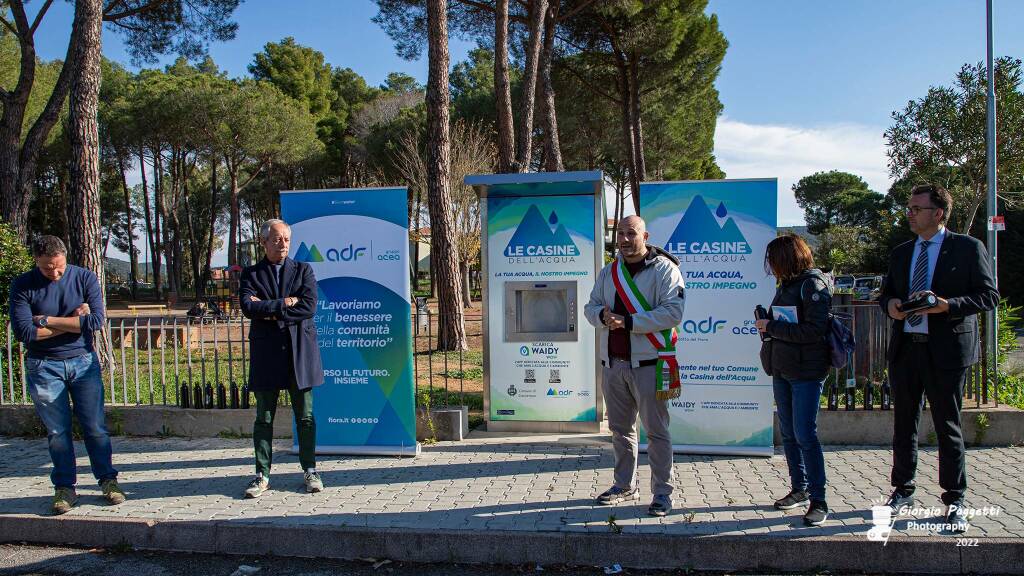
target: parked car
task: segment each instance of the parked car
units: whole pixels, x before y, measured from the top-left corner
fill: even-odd
[[[842,293],[852,291],[854,287],[855,277],[851,275],[840,275],[835,277],[834,284],[834,291]]]
[[[854,298],[858,300],[877,300],[880,294],[882,286],[883,276],[878,275],[872,276],[864,276],[855,279],[853,289]]]

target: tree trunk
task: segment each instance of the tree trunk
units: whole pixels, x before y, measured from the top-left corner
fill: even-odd
[[[29,196],[25,194],[21,185],[20,170],[21,132],[24,115],[24,104],[20,105],[20,114],[14,109],[18,104],[10,104],[14,99],[15,93],[10,97],[5,99],[3,120],[0,124],[0,190],[2,190],[2,218],[13,227],[19,237],[28,238],[28,204]]]
[[[164,211],[164,227],[167,275],[169,291],[175,294],[178,301],[182,300],[182,293],[184,288],[182,276],[182,258],[183,254],[180,240],[182,232],[177,200],[178,193],[175,187],[175,161],[172,157],[171,164],[172,181],[170,188],[170,195],[163,200]]]
[[[195,230],[195,224],[194,220],[196,217],[192,209],[189,195],[186,188],[182,193],[185,212],[184,217],[188,239],[188,244],[193,284],[195,295],[198,302],[205,294],[205,287],[202,282],[200,266],[201,258],[201,248],[198,236]]]
[[[630,80],[629,87],[630,116],[633,135],[633,146],[636,171],[636,183],[646,180],[646,168],[640,108],[639,81],[635,54],[630,60],[629,67]],[[635,191],[639,191],[638,185]],[[637,196],[637,203],[640,198]]]
[[[509,15],[508,17],[509,0],[496,0],[495,46],[495,58],[494,71],[497,120],[498,168],[499,173],[506,173],[519,171],[515,161],[515,144],[509,70],[508,37]]]
[[[429,284],[430,298],[436,298],[437,291],[436,280],[437,276],[435,259],[433,255],[434,246],[433,238],[431,237],[430,245],[431,251],[431,255],[429,261]]]
[[[148,276],[148,268],[151,264],[153,256],[156,252],[156,246],[154,240],[153,224],[150,212],[150,207],[148,183],[145,171],[146,167],[141,147],[139,151],[140,167],[140,171],[142,183],[143,198],[144,216],[146,232],[146,240],[148,248],[149,258],[147,262],[147,272],[146,276]]]
[[[3,114],[0,120],[0,192],[2,192],[2,205],[3,217],[15,230],[20,237],[27,238],[27,226],[28,196],[21,193],[21,138],[27,104],[35,78],[36,55],[32,36],[19,38],[21,54],[18,81],[14,89],[3,97]],[[10,4],[17,21],[19,10],[21,18],[25,18],[24,10],[21,0],[13,0]]]
[[[25,13],[23,0],[11,0],[7,5],[7,10],[16,27],[20,53],[20,63],[18,81],[14,88],[0,97],[3,111],[0,120],[0,215],[23,237],[28,237],[28,212],[38,156],[51,130],[58,120],[66,97],[71,88],[71,79],[75,66],[63,65],[54,87],[41,113],[22,140],[24,119],[28,101],[34,82],[37,56],[34,45],[34,31]],[[75,62],[80,37],[90,24],[76,18],[73,22],[65,62]]]
[[[58,201],[59,208],[57,211],[58,215],[59,227],[58,235],[62,238],[66,246],[70,245],[69,230],[70,226],[69,222],[68,207],[70,203],[68,196],[69,194],[66,172],[61,171],[57,179]]]
[[[618,225],[623,216],[622,214],[624,207],[624,193],[625,189],[624,182],[620,181],[615,181],[615,204],[612,231],[612,247],[610,251],[613,258],[615,257],[615,244]],[[607,223],[604,224],[607,228]]]
[[[977,213],[985,197],[984,192],[981,187],[984,184],[978,184],[976,187],[975,194],[966,212],[961,226],[959,232],[966,235],[970,235],[971,228],[975,219]]]
[[[101,248],[99,161],[99,136],[97,116],[101,76],[100,71],[102,18],[103,0],[76,0],[74,22],[79,37],[72,62],[65,64],[73,67],[69,106],[69,136],[71,153],[70,170],[70,254],[73,261],[96,274],[105,301],[105,274]],[[104,328],[94,339],[94,346],[104,366],[111,361]]]
[[[462,288],[463,308],[472,308],[472,301],[470,279],[470,267],[469,262],[460,262],[460,274],[462,278]]]
[[[175,293],[175,299],[179,290],[175,269],[174,248],[172,242],[172,233],[176,233],[175,218],[169,213],[166,195],[166,176],[163,171],[163,158],[162,153],[158,152],[155,156],[155,167],[156,183],[155,202],[160,221],[158,235],[161,239],[161,246],[163,250],[162,260],[165,270],[169,292]]]
[[[622,135],[624,148],[623,150],[627,165],[629,175],[631,192],[635,213],[639,215],[639,182],[637,178],[636,163],[631,117],[629,76],[627,66],[621,53],[616,52],[619,80],[619,90],[621,97],[621,113]]]
[[[419,290],[418,269],[420,258],[420,238],[421,222],[422,200],[422,190],[417,186],[416,195],[416,203],[413,224],[416,235],[416,240],[413,247],[413,284],[414,290]]]
[[[547,8],[548,0],[533,0],[530,4],[530,16],[528,42],[526,48],[526,61],[522,87],[522,93],[519,134],[516,139],[518,168],[522,172],[528,172],[531,166],[532,154],[532,139],[534,108],[537,80],[539,57],[542,41],[543,26]]]
[[[219,214],[218,200],[217,167],[218,163],[215,155],[211,155],[211,204],[209,226],[203,271],[203,280],[204,284],[211,278],[212,254],[214,250],[215,228],[218,212]]]
[[[446,0],[427,0],[429,73],[426,96],[428,133],[427,164],[428,207],[431,222],[432,248],[431,256],[437,273],[438,303],[438,348],[442,350],[468,349],[463,316],[461,282],[455,237],[455,217],[450,188],[449,93],[449,62]]]
[[[240,222],[239,193],[237,167],[229,159],[225,158],[226,163],[226,167],[229,173],[230,185],[230,204],[229,229],[228,264],[234,265],[239,263],[239,242],[235,239],[239,238],[240,232]]]
[[[125,173],[126,169],[122,154],[116,151],[124,198],[128,237],[130,267],[129,276],[129,281],[131,288],[131,297],[134,301],[137,297],[137,292],[138,256],[135,249],[134,242],[134,235],[130,192]]]
[[[157,148],[154,152],[154,239],[155,250],[151,255],[154,272],[154,280],[157,296],[161,301],[164,297],[163,290],[163,281],[167,276],[168,265],[164,253],[166,249],[166,222],[163,212],[162,181],[163,183],[161,153]]]
[[[553,2],[546,12],[544,27],[544,39],[540,62],[540,98],[541,120],[544,137],[544,147],[545,169],[550,172],[557,172],[564,171],[558,131],[555,102],[555,93],[551,75],[552,64],[557,18],[558,2]]]

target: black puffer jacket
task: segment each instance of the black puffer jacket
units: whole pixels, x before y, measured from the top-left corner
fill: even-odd
[[[773,339],[763,343],[760,354],[762,366],[769,375],[780,376],[788,380],[819,380],[825,377],[830,366],[830,355],[826,338],[828,331],[832,296],[830,284],[819,269],[810,269],[779,286],[772,303],[772,307],[781,306],[795,307],[799,322],[793,323],[776,320],[769,321],[766,331]],[[774,318],[774,311],[769,314]]]

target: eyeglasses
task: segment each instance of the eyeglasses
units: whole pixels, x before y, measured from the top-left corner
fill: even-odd
[[[906,212],[912,215],[918,215],[921,211],[926,210],[936,210],[936,207],[928,207],[910,206],[906,208]]]

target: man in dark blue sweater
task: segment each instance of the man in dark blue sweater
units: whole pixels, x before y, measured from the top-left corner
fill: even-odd
[[[105,319],[102,292],[96,276],[91,271],[66,263],[66,247],[58,237],[48,235],[39,237],[32,245],[36,267],[16,278],[11,286],[10,315],[14,336],[27,346],[25,371],[28,390],[40,418],[47,429],[49,450],[54,467],[50,477],[55,489],[53,511],[58,514],[67,513],[76,502],[76,467],[72,433],[72,414],[76,415],[80,423],[92,470],[107,501],[116,505],[125,501],[125,495],[117,483],[117,472],[112,463],[112,448],[104,417],[104,391],[99,362],[93,346],[94,333],[102,329]]]

